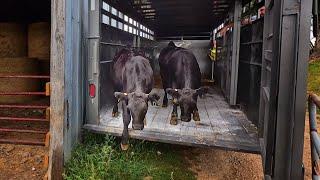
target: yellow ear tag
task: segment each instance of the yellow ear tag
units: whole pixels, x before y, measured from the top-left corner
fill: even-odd
[[[123,94],[126,96],[129,94],[125,93]]]

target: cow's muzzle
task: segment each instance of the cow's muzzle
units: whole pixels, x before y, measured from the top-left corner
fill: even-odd
[[[186,115],[181,116],[181,121],[188,122],[192,121],[191,120],[191,114],[188,116],[184,116]]]
[[[144,125],[142,124],[143,125],[139,124],[133,124],[132,126],[134,130],[143,130],[144,129]]]

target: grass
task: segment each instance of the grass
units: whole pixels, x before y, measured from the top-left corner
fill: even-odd
[[[184,158],[181,153],[177,153],[171,145],[155,143],[131,139],[130,147],[128,151],[122,151],[119,146],[119,140],[111,136],[86,133],[83,143],[78,145],[73,151],[71,159],[67,162],[64,175],[64,179],[69,180],[102,180],[106,179],[110,180],[125,179],[135,180],[142,179],[151,179],[155,180],[160,179],[188,180],[195,179],[195,174],[189,170]]]
[[[308,92],[311,92],[317,94],[319,97],[320,95],[320,60],[316,60],[309,63],[308,80]]]
[[[314,93],[320,96],[320,59],[316,59],[318,60],[314,60],[309,63],[308,72],[308,82],[307,89],[308,93]],[[317,111],[317,115],[320,115],[320,111],[318,109]],[[320,119],[318,119],[318,124],[320,121]]]

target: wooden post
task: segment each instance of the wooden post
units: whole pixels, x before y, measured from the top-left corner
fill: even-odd
[[[65,80],[64,70],[65,62],[65,21],[65,0],[51,0],[51,52],[50,56],[51,62],[50,61],[51,85],[51,97],[50,104],[51,108],[50,117],[50,132],[51,136],[50,141],[49,159],[48,178],[50,180],[58,180],[62,179],[63,165],[63,137],[65,106],[64,100],[65,92],[64,88]]]

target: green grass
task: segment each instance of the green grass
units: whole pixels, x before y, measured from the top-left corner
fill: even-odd
[[[122,151],[119,146],[120,142],[112,136],[100,135],[96,135],[89,133],[85,133],[83,144],[79,144],[73,151],[71,159],[67,162],[64,175],[64,179],[71,180],[101,180],[106,179],[111,180],[115,179],[124,180],[129,179],[135,180],[141,179],[166,180],[166,179],[183,180],[195,179],[195,174],[189,170],[185,160],[181,153],[177,153],[174,146],[169,145],[136,140],[131,139],[130,147],[128,151]]]
[[[311,92],[316,94],[320,96],[320,60],[317,60],[309,63],[308,80],[308,92]]]

